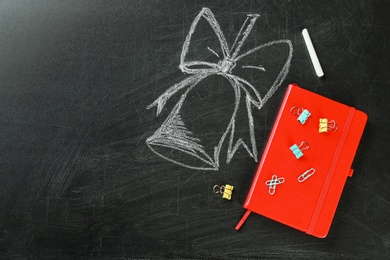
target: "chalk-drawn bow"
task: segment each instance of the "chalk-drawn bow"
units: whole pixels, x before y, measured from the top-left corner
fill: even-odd
[[[148,108],[157,106],[157,116],[159,115],[169,98],[180,90],[187,88],[179,101],[175,106],[168,117],[157,131],[150,137],[146,141],[151,150],[163,158],[170,161],[189,168],[207,170],[217,170],[219,167],[219,155],[223,142],[230,133],[227,155],[227,163],[229,163],[237,149],[242,145],[253,158],[257,161],[257,151],[253,126],[252,105],[259,109],[264,105],[281,84],[287,75],[290,65],[293,49],[290,40],[280,40],[266,43],[258,46],[242,54],[239,54],[242,46],[246,40],[259,16],[256,14],[248,14],[246,19],[237,36],[235,41],[230,49],[223,33],[211,10],[204,7],[194,20],[182,48],[181,58],[179,67],[184,73],[192,74],[182,81],[172,86],[164,93],[155,100]],[[230,82],[234,89],[236,102],[233,114],[225,132],[214,149],[214,158],[211,158],[205,151],[198,138],[193,137],[191,132],[187,129],[181,119],[179,113],[185,99],[189,91],[193,88],[201,81],[212,75],[219,75],[224,77]],[[243,58],[263,48],[279,44],[287,44],[289,51],[288,57],[282,69],[264,97],[261,97],[259,93],[253,85],[246,80],[233,74],[233,70],[241,60]],[[195,60],[187,61],[186,58],[191,42],[192,36],[201,18],[205,18],[217,36],[223,57],[218,63],[214,63],[200,60]],[[233,145],[235,130],[235,119],[240,104],[241,90],[245,92],[246,107],[248,115],[250,138],[250,149],[240,137]],[[208,165],[205,167],[189,165],[170,158],[156,151],[152,146],[158,146],[176,149],[199,159]],[[265,71],[264,67],[245,64],[243,67]],[[215,51],[208,49],[212,52],[219,57]]]

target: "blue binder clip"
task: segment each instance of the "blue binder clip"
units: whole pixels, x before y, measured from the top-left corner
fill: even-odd
[[[295,106],[293,106],[290,110],[291,113],[298,116],[297,120],[302,124],[305,124],[306,121],[311,114],[308,110],[301,107],[302,108],[299,108]]]
[[[295,144],[290,147],[290,149],[293,153],[297,159],[298,159],[303,156],[303,155],[302,151],[305,150],[309,149],[310,147],[308,143],[304,141],[303,140],[299,146]]]

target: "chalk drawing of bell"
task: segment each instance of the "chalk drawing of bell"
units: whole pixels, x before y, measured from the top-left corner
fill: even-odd
[[[169,88],[152,103],[147,109],[157,107],[157,117],[170,101],[172,96],[175,103],[170,113],[160,127],[145,141],[149,148],[160,157],[184,167],[203,170],[218,170],[220,165],[220,158],[222,154],[226,157],[226,163],[229,163],[237,151],[243,149],[256,161],[258,156],[254,127],[254,119],[252,113],[252,108],[260,109],[279,87],[288,73],[292,57],[293,48],[290,40],[278,40],[265,43],[253,48],[249,48],[244,44],[249,36],[259,15],[249,13],[230,48],[219,25],[210,9],[204,7],[194,20],[183,45],[179,68],[188,76],[183,80]]]

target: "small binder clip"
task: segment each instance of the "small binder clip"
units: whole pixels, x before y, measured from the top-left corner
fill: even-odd
[[[328,122],[328,119],[326,118],[320,118],[319,121],[319,132],[322,133],[326,132],[329,130],[327,129],[334,131],[335,133],[338,129],[338,126],[334,120],[332,120]]]
[[[297,120],[302,124],[305,124],[306,121],[311,114],[308,110],[301,107],[299,108],[295,106],[293,106],[290,110],[291,114],[295,115],[299,115],[298,116]]]
[[[213,188],[214,193],[218,194],[222,194],[222,198],[229,200],[231,200],[232,192],[234,188],[234,186],[227,184],[226,185],[218,186],[220,185],[215,185]]]
[[[267,180],[265,183],[269,188],[269,194],[272,195],[274,194],[276,189],[276,185],[278,185],[284,183],[285,179],[282,177],[279,178],[275,175],[273,175],[271,180]]]
[[[302,151],[305,150],[309,149],[310,147],[308,143],[304,141],[303,140],[299,146],[298,146],[295,144],[290,147],[290,149],[293,153],[297,159],[298,159],[303,156],[303,155]]]
[[[310,168],[310,169],[306,171],[298,177],[298,181],[301,182],[303,182],[315,173],[316,170],[314,168]]]

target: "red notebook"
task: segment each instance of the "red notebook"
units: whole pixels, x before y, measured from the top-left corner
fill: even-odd
[[[295,84],[290,84],[288,88],[268,141],[244,206],[247,211],[236,227],[237,231],[252,211],[317,237],[324,238],[328,232],[347,177],[352,176],[353,170],[350,168],[367,120],[366,114],[353,108],[301,88]],[[320,119],[322,123],[320,131]]]

